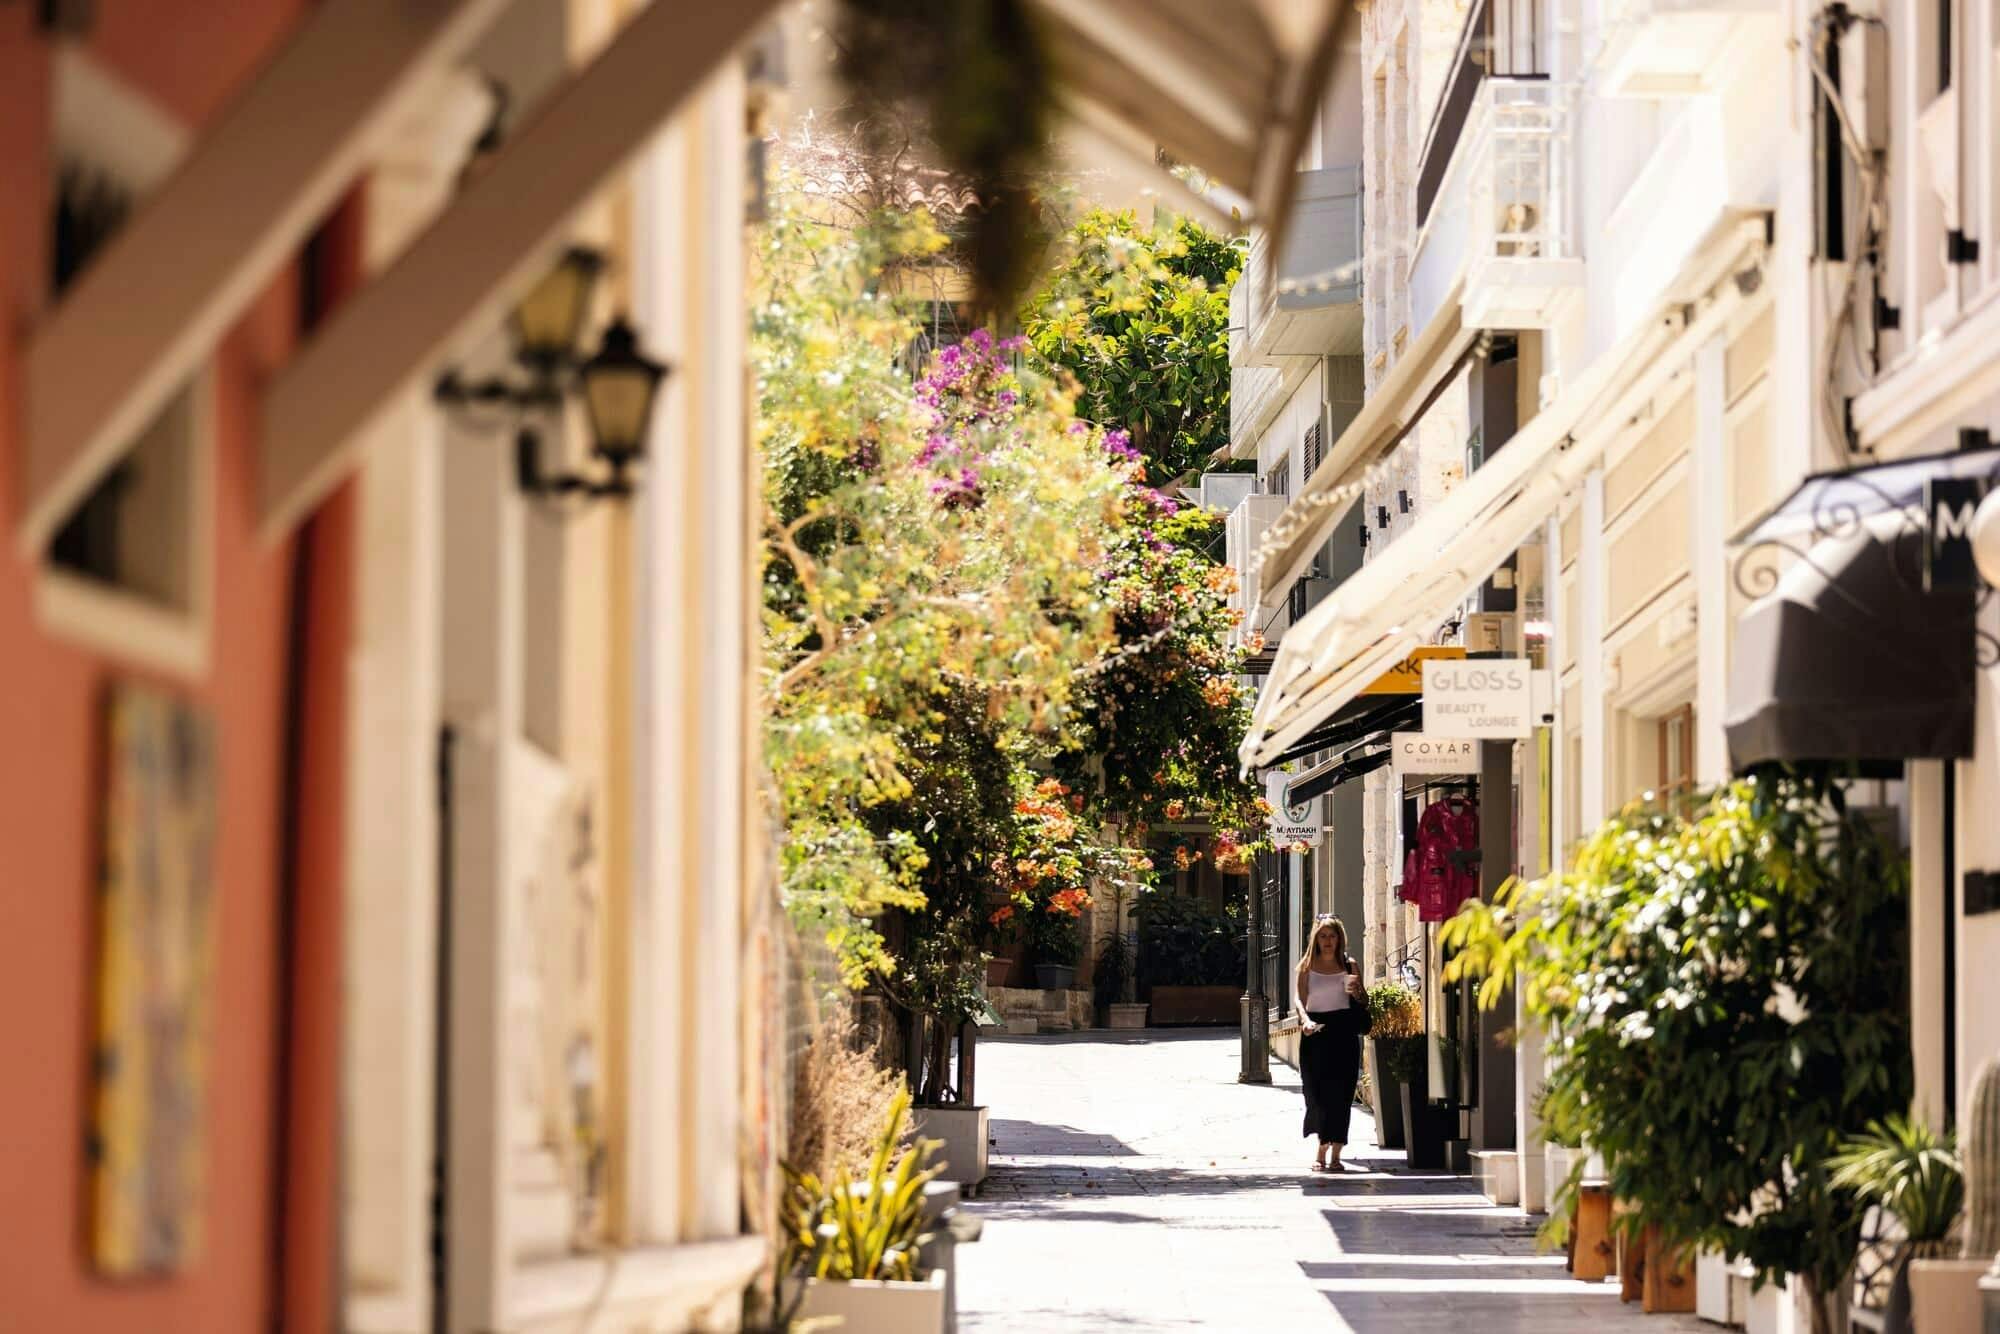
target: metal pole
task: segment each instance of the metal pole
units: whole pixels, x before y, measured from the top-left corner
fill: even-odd
[[[1268,1003],[1263,993],[1263,937],[1262,908],[1265,884],[1273,869],[1274,853],[1260,853],[1258,857],[1259,873],[1250,884],[1246,906],[1246,989],[1241,1001],[1241,1069],[1238,1082],[1253,1084],[1270,1084],[1269,1067]]]

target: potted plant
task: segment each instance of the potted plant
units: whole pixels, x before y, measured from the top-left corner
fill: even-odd
[[[1846,1282],[1861,1240],[1851,1193],[1832,1186],[1825,1161],[1842,1140],[1911,1104],[1908,1047],[1907,863],[1826,773],[1771,771],[1670,807],[1634,804],[1580,842],[1567,869],[1464,906],[1440,931],[1447,982],[1477,976],[1479,1003],[1495,1007],[1518,981],[1523,1014],[1546,1024],[1554,1063],[1547,1079],[1552,1104],[1601,1161],[1612,1193],[1673,1247],[1715,1250],[1745,1260],[1766,1290],[1783,1284],[1810,1304],[1815,1331],[1838,1329],[1847,1306]]]
[[[1379,982],[1367,992],[1371,1021],[1369,1042],[1374,1081],[1371,1093],[1375,1109],[1379,1146],[1385,1149],[1405,1148],[1406,1143],[1400,1086],[1407,1082],[1421,1052],[1422,1015],[1420,999],[1415,991],[1399,982]]]
[[[1976,1334],[1982,1321],[1980,1281],[2000,1251],[2000,1059],[1988,1058],[1975,1076],[1963,1127],[1964,1143],[1962,1187],[1965,1209],[1961,1238],[1955,1257],[1916,1257],[1908,1266],[1912,1313],[1916,1328],[1928,1334]]]
[[[1114,931],[1105,939],[1096,959],[1092,980],[1094,996],[1103,1022],[1112,1029],[1136,1029],[1145,1027],[1147,1005],[1130,1000],[1134,987],[1134,960],[1131,940],[1123,932]]]
[[[1561,1108],[1553,1102],[1548,1085],[1542,1085],[1534,1095],[1534,1112],[1544,1143],[1545,1199],[1552,1203],[1562,1197],[1584,1160],[1580,1136],[1570,1127]]]
[[[781,1326],[796,1320],[840,1318],[846,1328],[880,1334],[942,1334],[946,1321],[944,1272],[919,1272],[919,1253],[927,1241],[926,1187],[937,1173],[925,1165],[934,1148],[928,1140],[902,1147],[910,1104],[908,1092],[896,1093],[866,1174],[856,1180],[840,1165],[828,1181],[785,1163],[786,1186],[781,1201],[782,1273],[800,1281],[800,1290]]]
[[[985,981],[988,988],[1004,987],[1017,961],[1015,950],[1020,939],[1022,915],[1020,905],[1009,898],[1000,901],[989,913],[987,938],[984,944],[989,953],[985,968]]]
[[[1044,990],[1067,990],[1074,986],[1075,966],[1081,952],[1080,918],[1092,901],[1082,888],[1068,888],[1056,892],[1035,904],[1030,916],[1028,930],[1038,987]]]
[[[1907,1332],[1909,1315],[1916,1314],[1917,1329],[1946,1329],[1942,1311],[1911,1312],[1911,1261],[1944,1257],[1951,1248],[1948,1238],[1964,1201],[1964,1181],[1951,1135],[1940,1135],[1923,1122],[1898,1114],[1873,1122],[1863,1134],[1848,1138],[1827,1164],[1834,1187],[1852,1191],[1859,1204],[1874,1206],[1894,1219],[1901,1234],[1888,1270],[1887,1292],[1872,1294],[1885,1299],[1882,1308],[1892,1314],[1884,1334]]]

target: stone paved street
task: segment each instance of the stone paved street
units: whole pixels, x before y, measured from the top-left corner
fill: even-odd
[[[1038,1334],[1042,1331],[1375,1331],[1464,1328],[1483,1334],[1570,1334],[1626,1325],[1654,1334],[1713,1329],[1691,1317],[1646,1317],[1618,1300],[1617,1287],[1568,1280],[1560,1257],[1535,1254],[1534,1222],[1517,1210],[1492,1208],[1462,1177],[1411,1172],[1363,1142],[1355,1169],[1337,1178],[1309,1173],[1312,1146],[1300,1136],[1302,1104],[1295,1072],[1274,1061],[1272,1087],[1239,1086],[1234,1031],[1201,1030],[986,1040],[980,1044],[978,1095],[992,1110],[993,1171],[974,1210],[985,1222],[983,1239],[958,1251],[960,1328],[970,1334]],[[1356,1110],[1356,1138],[1373,1141],[1369,1116]]]

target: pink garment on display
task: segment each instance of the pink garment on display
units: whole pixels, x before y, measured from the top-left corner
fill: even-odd
[[[1427,922],[1448,920],[1466,900],[1479,896],[1479,878],[1476,859],[1453,855],[1477,851],[1479,844],[1479,819],[1476,803],[1456,794],[1434,803],[1421,814],[1415,842],[1407,854],[1399,898],[1418,905],[1420,919]]]

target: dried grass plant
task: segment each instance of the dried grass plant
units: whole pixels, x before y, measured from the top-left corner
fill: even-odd
[[[892,1102],[906,1088],[902,1073],[881,1067],[872,1050],[861,1043],[851,1003],[841,1000],[827,1006],[816,1031],[798,1059],[794,1079],[792,1113],[784,1158],[795,1169],[828,1181],[840,1167],[855,1175],[864,1171],[874,1152]]]

